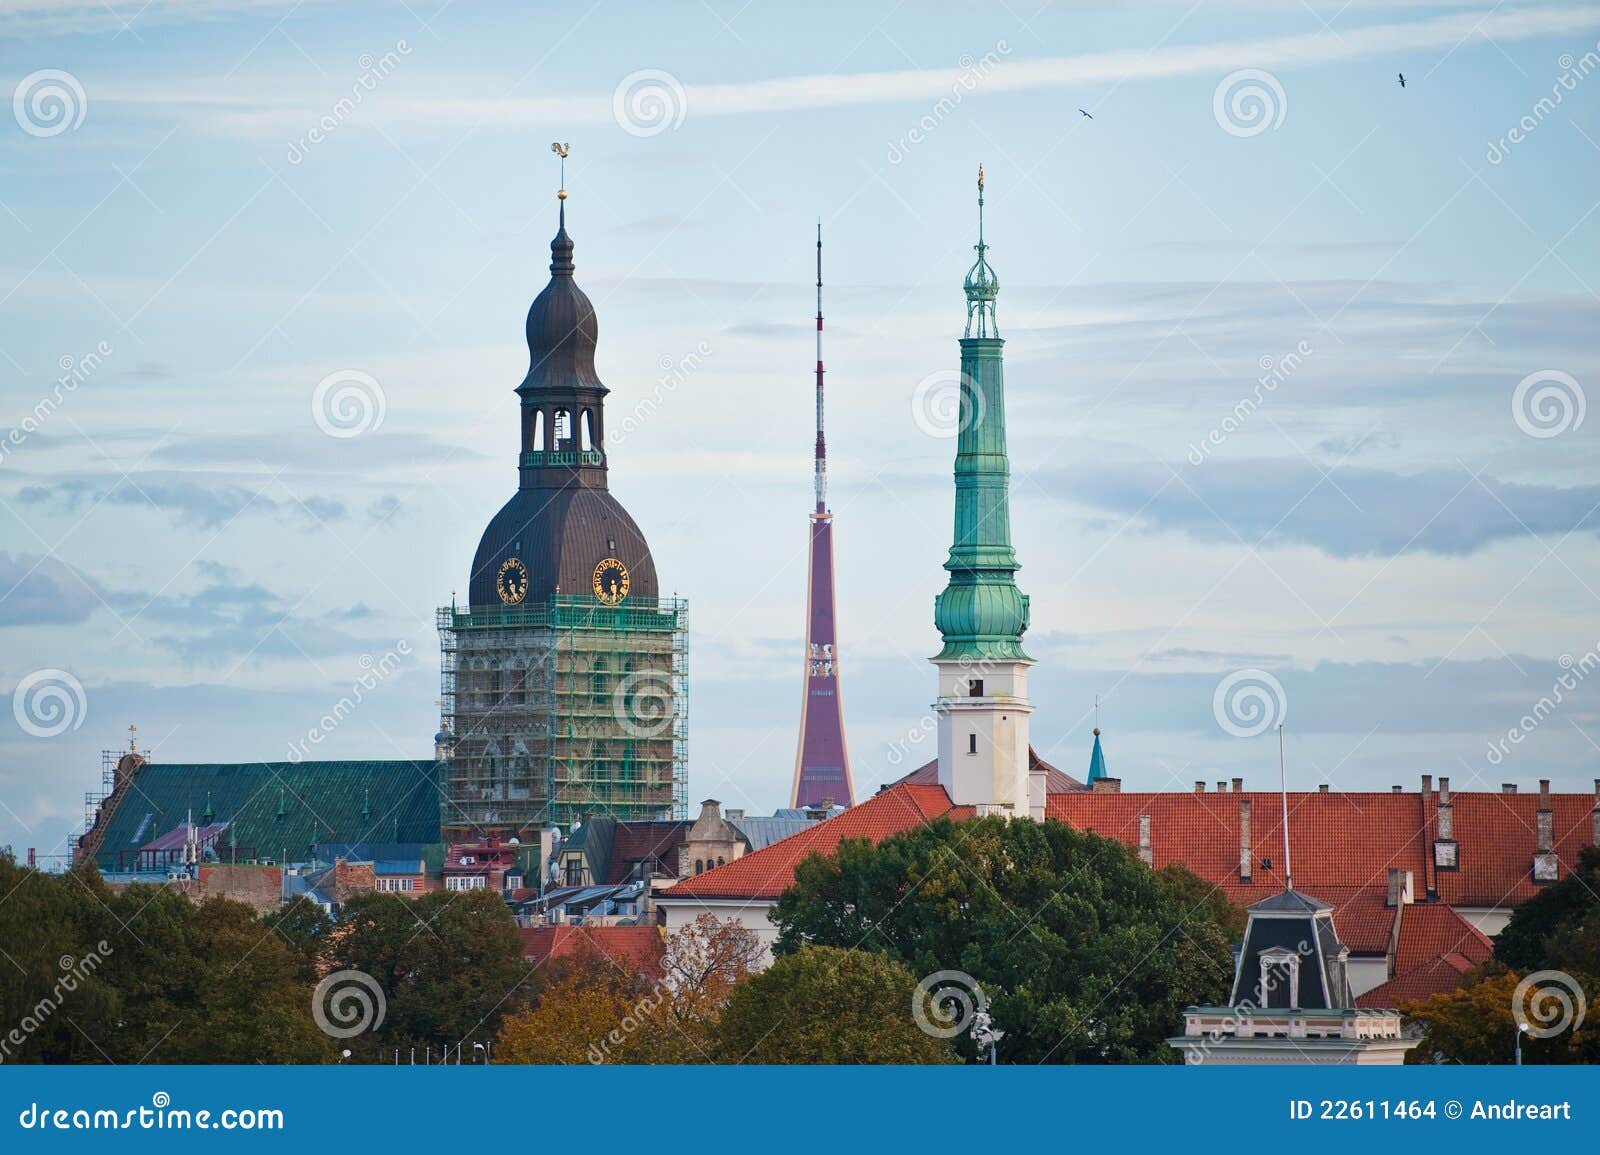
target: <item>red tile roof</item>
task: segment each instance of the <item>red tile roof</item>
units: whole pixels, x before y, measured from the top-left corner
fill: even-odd
[[[1416,903],[1404,907],[1401,917],[1401,931],[1395,962],[1395,975],[1402,976],[1445,955],[1459,955],[1470,965],[1486,961],[1493,955],[1493,944],[1486,936],[1447,905],[1440,903]]]
[[[660,977],[664,943],[661,930],[656,926],[588,925],[563,925],[519,928],[525,958],[537,965],[556,959],[573,957],[589,949],[629,970],[652,977]]]
[[[1386,905],[1387,888],[1386,884],[1362,887],[1324,886],[1312,892],[1315,897],[1334,905],[1333,919],[1341,941],[1354,954],[1387,955],[1395,924],[1396,909]]]
[[[1458,989],[1462,973],[1466,970],[1465,960],[1457,956],[1437,958],[1433,961],[1378,986],[1357,997],[1356,1003],[1359,1008],[1393,1008],[1402,1002],[1426,998],[1434,994],[1448,993]]]
[[[1137,847],[1140,816],[1149,815],[1153,866],[1177,862],[1223,887],[1232,900],[1246,906],[1283,889],[1282,803],[1279,794],[1263,792],[1176,792],[1151,794],[1104,792],[1082,792],[1048,796],[1047,816]],[[1386,886],[1388,866],[1410,869],[1421,889],[1424,843],[1418,794],[1314,792],[1288,796],[1295,888],[1319,897],[1337,887]],[[1241,801],[1251,802],[1251,882],[1239,879]],[[1265,858],[1273,862],[1270,871],[1260,865]]]
[[[1532,865],[1538,842],[1538,793],[1452,793],[1453,835],[1459,846],[1459,869],[1438,871],[1438,886],[1441,900],[1456,905],[1489,907],[1522,903],[1542,888],[1532,880]],[[1594,798],[1583,794],[1551,794],[1554,841],[1561,878],[1566,876],[1584,846],[1592,843]]]
[[[661,894],[661,898],[742,898],[775,899],[793,884],[795,867],[812,853],[831,854],[844,838],[866,838],[874,843],[948,813],[953,817],[970,816],[969,808],[954,808],[941,786],[901,782],[834,817],[819,822],[809,828],[703,874],[683,880]]]

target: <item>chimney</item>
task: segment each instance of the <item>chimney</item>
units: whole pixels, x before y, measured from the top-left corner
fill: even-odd
[[[1501,788],[1503,794],[1510,795],[1514,795],[1518,793],[1516,783],[1503,783]]]
[[[1200,794],[1205,793],[1205,782],[1202,780],[1196,780],[1194,786],[1195,793]]]
[[[1387,873],[1387,889],[1386,906],[1392,908],[1414,902],[1412,873],[1402,868],[1389,867]]]
[[[1219,780],[1216,784],[1217,793],[1223,793],[1227,792],[1228,785],[1225,780]]]
[[[1391,785],[1391,792],[1394,794],[1400,794],[1404,791],[1400,785]]]
[[[725,816],[728,820],[733,821],[742,820],[745,816],[745,810],[742,808],[729,808],[726,812]]]
[[[1437,810],[1437,839],[1443,841],[1453,841],[1453,808],[1448,777],[1440,777],[1439,782],[1439,794]]]
[[[1036,822],[1043,822],[1046,816],[1048,787],[1047,771],[1042,764],[1036,763],[1030,766],[1028,777],[1028,807],[1029,817]]]
[[[1251,850],[1251,800],[1243,797],[1240,801],[1239,837],[1239,866],[1241,882],[1251,882],[1253,861]]]
[[[1120,779],[1108,777],[1097,780],[1092,786],[1093,792],[1120,793]]]
[[[1537,819],[1538,849],[1541,854],[1549,854],[1553,849],[1553,814],[1550,808],[1549,780],[1540,780],[1539,784],[1540,792]]]
[[[1237,793],[1242,792],[1243,782],[1243,777],[1236,777],[1232,779],[1232,790]]]
[[[1330,788],[1329,784],[1323,783],[1319,784],[1318,791],[1319,793],[1326,794],[1329,792]]]
[[[1425,795],[1431,792],[1432,788],[1432,774],[1421,774],[1421,793]]]
[[[1148,814],[1140,815],[1139,824],[1139,858],[1148,866],[1152,865],[1151,834],[1151,820]]]

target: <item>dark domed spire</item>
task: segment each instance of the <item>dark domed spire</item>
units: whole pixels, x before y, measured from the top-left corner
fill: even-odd
[[[594,366],[598,327],[593,305],[574,280],[573,242],[565,227],[565,189],[561,190],[559,229],[551,244],[550,281],[531,305],[526,322],[526,336],[530,354],[530,367],[518,393],[556,386],[603,388]]]

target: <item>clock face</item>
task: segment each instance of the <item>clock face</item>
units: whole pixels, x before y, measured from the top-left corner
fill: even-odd
[[[513,557],[505,560],[498,571],[495,586],[498,595],[503,602],[509,605],[519,604],[527,594],[529,586],[529,576],[527,568],[520,559]]]
[[[595,568],[592,582],[594,595],[604,604],[612,606],[618,605],[628,596],[631,582],[629,571],[621,561],[613,557],[608,557],[600,562]]]

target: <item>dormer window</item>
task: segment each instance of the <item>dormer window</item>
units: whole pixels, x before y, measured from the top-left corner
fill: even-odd
[[[1292,948],[1274,947],[1260,952],[1260,972],[1261,978],[1258,990],[1258,1005],[1264,1009],[1288,1009],[1296,1005],[1299,959],[1298,955]]]

